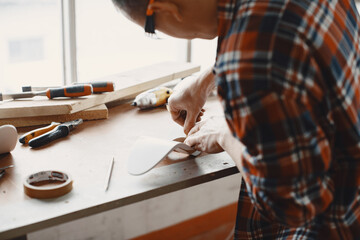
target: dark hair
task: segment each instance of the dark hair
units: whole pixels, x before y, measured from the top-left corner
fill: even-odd
[[[112,0],[114,4],[114,5],[131,15],[140,16],[145,16],[147,7],[149,0]]]

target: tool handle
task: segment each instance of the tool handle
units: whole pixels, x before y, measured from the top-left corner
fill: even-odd
[[[32,139],[41,135],[52,130],[59,125],[61,124],[53,121],[50,125],[42,128],[36,129],[32,131],[26,133],[19,138],[19,142],[23,144],[28,144],[28,142]]]
[[[65,86],[67,87],[55,88],[51,88],[46,91],[46,94],[49,99],[55,98],[58,97],[75,97],[91,95],[93,91],[92,88],[93,87],[89,84],[81,84],[83,85]]]
[[[93,89],[93,93],[95,93],[110,92],[114,91],[114,83],[112,82],[91,82],[93,83],[89,83],[92,85]]]
[[[59,125],[51,131],[38,137],[34,138],[33,139],[29,141],[28,145],[33,148],[36,148],[47,144],[50,143],[50,142],[60,138],[65,137],[69,134],[70,131],[68,127],[63,125]]]

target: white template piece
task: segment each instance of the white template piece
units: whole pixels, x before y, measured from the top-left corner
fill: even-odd
[[[158,163],[164,159],[173,151],[184,153],[195,156],[199,155],[201,153],[181,142],[161,139],[144,136],[141,136],[135,143],[132,149],[128,159],[127,166],[128,172],[133,175],[139,175],[143,174],[147,172],[157,165]]]

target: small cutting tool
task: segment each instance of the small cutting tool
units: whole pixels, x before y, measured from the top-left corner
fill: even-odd
[[[71,130],[72,130],[77,126],[82,123],[83,123],[83,119],[77,119],[77,120],[66,122],[61,124],[59,123],[54,122],[52,123],[48,126],[43,128],[36,129],[25,134],[19,138],[19,142],[25,144],[27,143],[30,147],[34,148],[42,146],[47,144],[57,139],[67,136]]]
[[[11,165],[4,167],[0,168],[0,179],[5,175],[6,171],[5,170],[9,168],[13,168],[14,166],[15,165]]]

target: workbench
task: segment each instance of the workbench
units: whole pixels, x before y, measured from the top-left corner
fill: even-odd
[[[141,111],[126,103],[109,108],[109,118],[105,120],[86,121],[73,130],[67,137],[58,140],[38,149],[32,149],[19,143],[11,153],[0,155],[0,167],[15,164],[14,169],[8,169],[4,177],[0,181],[0,239],[14,238],[38,230],[137,202],[234,174],[239,172],[234,163],[228,155],[224,152],[216,154],[203,154],[197,157],[190,157],[177,161],[165,161],[144,175],[138,176],[133,176],[127,173],[126,162],[132,147],[138,136],[148,136],[170,140],[184,136],[182,128],[173,122],[165,107]],[[54,170],[63,171],[70,174],[73,179],[73,190],[64,196],[48,200],[33,199],[24,194],[23,187],[23,182],[28,175],[43,170]],[[223,114],[220,104],[214,96],[205,106],[205,117]],[[115,162],[108,190],[104,191],[110,161],[114,156]],[[35,128],[19,128],[19,135]]]

